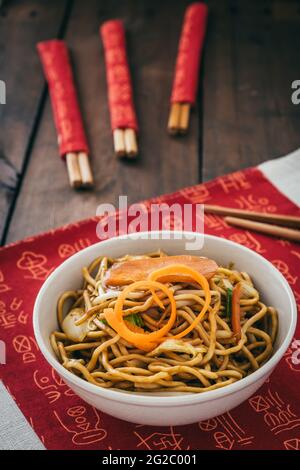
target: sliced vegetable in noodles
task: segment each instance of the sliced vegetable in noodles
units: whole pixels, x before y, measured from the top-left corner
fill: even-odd
[[[227,291],[226,309],[226,317],[229,319],[231,319],[232,309],[232,294],[233,290],[230,288],[228,288]]]

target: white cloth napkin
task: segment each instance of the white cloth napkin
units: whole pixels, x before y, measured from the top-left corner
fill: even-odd
[[[258,167],[271,182],[280,191],[293,202],[299,206],[300,204],[300,148],[286,156],[279,158],[267,161],[258,166]]]

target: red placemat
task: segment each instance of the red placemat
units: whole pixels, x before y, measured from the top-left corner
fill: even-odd
[[[45,361],[38,349],[33,335],[32,312],[34,302],[41,285],[54,268],[72,254],[97,241],[96,230],[97,219],[93,218],[52,231],[3,248],[0,252],[0,337],[7,344],[7,364],[0,367],[0,377],[25,416],[48,449],[152,449],[156,450],[173,449],[300,449],[300,404],[299,399],[300,377],[300,341],[295,339],[279,365],[268,381],[255,395],[238,407],[223,415],[207,421],[187,426],[158,428],[137,425],[118,420],[96,410],[85,403],[70,390]],[[184,189],[174,194],[156,198],[150,202],[183,203],[191,202],[200,203],[220,204],[246,209],[299,215],[299,209],[273,186],[258,169],[247,169],[212,181],[206,184]],[[294,291],[297,301],[300,307],[300,281],[298,277],[300,253],[296,244],[228,227],[220,217],[207,214],[205,232],[230,239],[249,247],[266,257],[284,274]],[[295,337],[300,338],[298,326]]]

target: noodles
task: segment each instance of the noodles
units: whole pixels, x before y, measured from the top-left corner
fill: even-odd
[[[65,292],[58,300],[57,311],[59,330],[51,333],[50,340],[54,352],[64,367],[74,374],[99,387],[146,393],[163,392],[177,392],[198,393],[218,389],[240,380],[261,367],[272,354],[278,326],[277,312],[274,308],[263,303],[248,273],[235,271],[232,267],[217,267],[214,261],[203,258],[191,257],[185,266],[185,256],[169,257],[162,251],[141,256],[125,256],[116,260],[105,257],[99,257],[82,270],[83,279],[82,288]],[[112,279],[116,282],[116,273],[122,281],[122,285],[109,285],[107,280]],[[128,275],[139,277],[138,281],[126,281]]]

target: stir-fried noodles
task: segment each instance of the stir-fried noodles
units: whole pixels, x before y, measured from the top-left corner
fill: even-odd
[[[191,256],[168,256],[161,251],[141,256],[127,256],[117,259],[102,257],[95,259],[89,267],[82,268],[83,284],[80,289],[64,292],[58,301],[57,311],[59,330],[51,333],[51,344],[59,360],[65,368],[80,377],[100,387],[139,392],[202,392],[220,388],[239,380],[261,367],[271,357],[276,336],[278,322],[276,310],[264,304],[249,275],[245,272],[239,272],[231,267],[219,267],[213,260]]]

